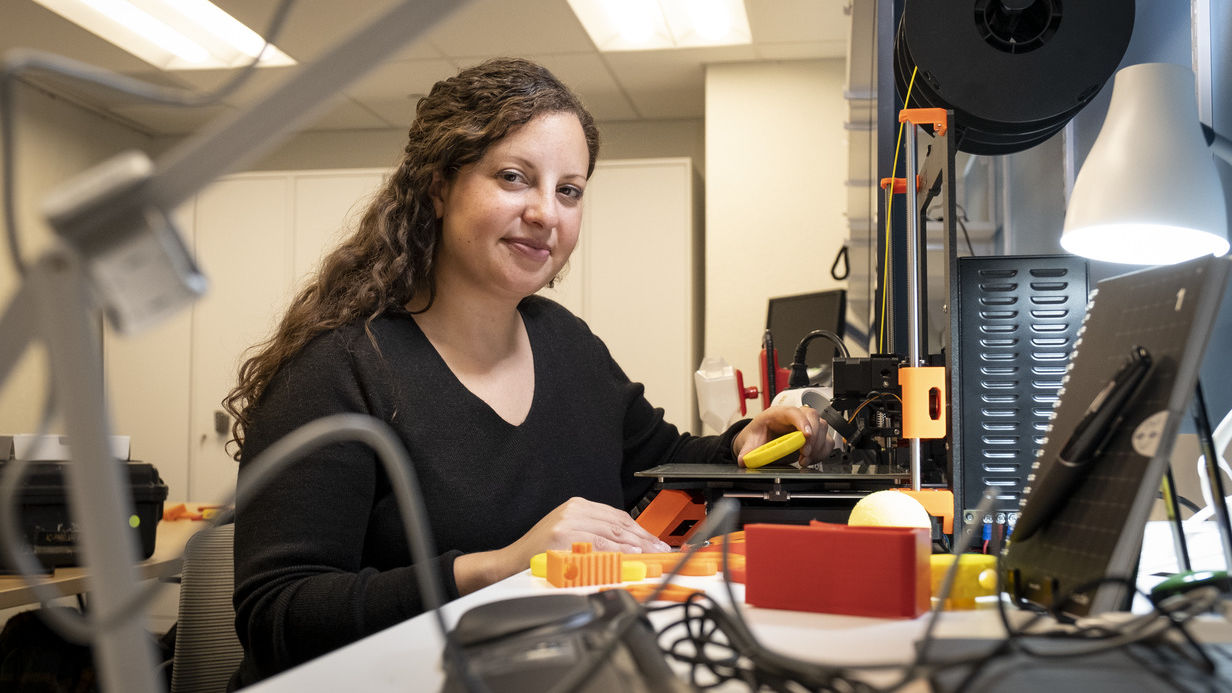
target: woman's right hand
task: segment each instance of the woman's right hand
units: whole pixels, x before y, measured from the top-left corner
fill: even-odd
[[[564,502],[539,521],[523,536],[502,550],[461,555],[454,563],[455,579],[460,593],[465,594],[505,578],[527,568],[533,556],[551,549],[569,550],[575,542],[590,542],[595,551],[616,551],[624,553],[646,553],[669,552],[672,548],[652,535],[622,510],[574,496]]]
[[[525,554],[527,561],[534,555],[550,549],[568,550],[575,542],[590,542],[595,551],[613,551],[625,553],[650,553],[672,551],[671,547],[640,526],[627,512],[575,496],[563,503],[543,518],[509,548]]]

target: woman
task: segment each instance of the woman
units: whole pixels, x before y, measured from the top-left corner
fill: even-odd
[[[681,434],[650,406],[584,324],[554,302],[533,295],[559,275],[578,239],[584,190],[598,155],[598,134],[591,117],[572,93],[545,69],[527,61],[499,58],[438,83],[419,104],[401,163],[369,207],[354,234],[324,260],[318,276],[298,295],[273,338],[241,367],[239,383],[225,403],[235,417],[241,480],[247,463],[270,444],[304,423],[332,413],[361,412],[391,424],[414,460],[439,554],[434,562],[451,599],[524,570],[533,554],[587,540],[599,550],[662,551],[668,548],[639,527],[626,512],[650,489],[650,480],[634,478],[634,472],[668,461],[737,462],[743,453],[790,429],[806,432],[805,454],[816,459],[829,452],[823,424],[810,409],[772,408],[714,438]],[[390,485],[371,451],[358,445],[333,445],[310,457],[238,509],[236,529],[236,624],[246,657],[234,683],[245,685],[416,615],[424,610]]]

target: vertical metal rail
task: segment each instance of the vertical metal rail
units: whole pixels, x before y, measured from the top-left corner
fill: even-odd
[[[923,319],[921,265],[922,251],[922,236],[918,203],[917,140],[916,123],[907,122],[906,170],[906,208],[907,212],[906,257],[907,293],[907,334],[908,367],[917,367],[923,365],[921,323]],[[921,487],[922,444],[919,438],[910,438],[909,442],[910,464],[912,489],[918,491]]]

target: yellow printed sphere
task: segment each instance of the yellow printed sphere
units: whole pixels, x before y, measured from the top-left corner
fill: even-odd
[[[883,526],[931,528],[929,515],[921,503],[911,496],[892,490],[885,490],[869,494],[856,503],[850,515],[848,524],[854,526]]]

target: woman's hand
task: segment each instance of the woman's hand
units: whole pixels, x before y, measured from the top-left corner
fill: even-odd
[[[524,535],[512,544],[496,551],[467,554],[456,559],[454,567],[455,577],[460,593],[465,594],[514,574],[527,568],[533,556],[551,549],[569,550],[574,542],[590,542],[595,551],[616,551],[626,553],[645,553],[668,552],[672,549],[639,525],[624,511],[575,496],[563,503],[538,522]]]
[[[616,551],[626,553],[670,552],[672,548],[640,526],[628,513],[610,506],[575,497],[560,505],[542,519],[509,548],[517,547],[527,558],[550,549],[568,550],[574,542],[590,542],[595,551]]]
[[[744,466],[745,454],[774,439],[795,430],[802,431],[807,439],[799,452],[802,465],[812,464],[828,456],[834,447],[834,441],[828,434],[829,427],[811,407],[772,406],[757,414],[751,421],[733,440],[733,451],[740,466]]]

